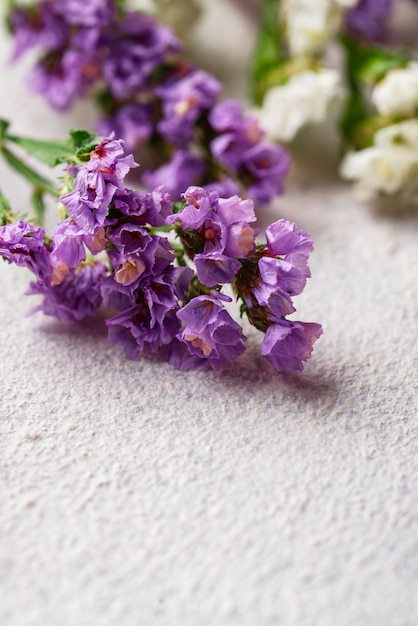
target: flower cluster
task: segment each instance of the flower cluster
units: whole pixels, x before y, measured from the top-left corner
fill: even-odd
[[[182,191],[192,184],[218,190],[222,194],[235,193],[250,194],[259,204],[265,204],[282,192],[283,180],[289,168],[289,158],[286,150],[266,140],[255,118],[244,115],[241,104],[234,101],[220,102],[221,85],[215,77],[191,64],[182,56],[180,41],[171,29],[142,12],[125,9],[124,2],[111,0],[83,1],[41,0],[37,4],[15,8],[10,13],[10,26],[15,38],[15,58],[34,47],[41,51],[31,75],[32,88],[43,95],[53,108],[67,110],[77,99],[91,95],[95,97],[99,109],[98,132],[106,136],[113,132],[125,141],[127,150],[133,151],[142,164],[141,175],[143,183],[151,190],[163,182],[174,199],[179,199]]]
[[[356,181],[361,198],[378,199],[391,196],[410,206],[418,207],[418,195],[414,181],[417,161],[412,137],[404,142],[406,128],[415,136],[414,128],[418,123],[418,72],[413,50],[393,45],[391,35],[391,21],[395,8],[394,0],[320,0],[314,3],[306,0],[263,0],[263,20],[254,73],[255,97],[258,101],[260,123],[271,138],[288,144],[292,150],[299,143],[311,135],[302,130],[313,126],[319,127],[326,145],[326,137],[339,138],[341,146],[340,154],[346,154],[341,167],[341,176]],[[417,2],[403,0],[415,14],[418,21]]]
[[[224,305],[232,299],[221,291],[224,285],[230,285],[250,322],[265,334],[261,351],[276,369],[300,370],[311,355],[313,343],[323,333],[320,324],[291,321],[285,317],[294,310],[292,298],[302,291],[310,274],[307,262],[313,245],[309,235],[285,220],[280,220],[268,227],[265,244],[257,244],[253,201],[234,195],[222,199],[217,191],[192,185],[184,192],[182,202],[173,204],[163,185],[150,192],[137,192],[125,186],[125,177],[136,164],[132,155],[126,155],[121,141],[110,137],[81,150],[67,167],[66,188],[60,199],[63,216],[49,238],[43,229],[21,220],[0,226],[0,255],[9,262],[29,268],[35,276],[28,293],[42,296],[41,302],[34,308],[65,322],[73,322],[88,316],[105,315],[110,341],[123,347],[128,358],[136,359],[144,350],[157,353],[179,370],[219,368],[244,352],[246,338],[239,323],[232,318]]]

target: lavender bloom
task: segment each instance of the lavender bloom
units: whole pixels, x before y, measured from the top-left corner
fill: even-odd
[[[190,355],[195,355],[204,361],[207,367],[217,370],[223,365],[231,362],[246,350],[242,342],[246,340],[241,328],[231,317],[224,307],[219,298],[205,295],[194,298],[177,312],[177,317],[182,321],[183,325],[181,332],[177,334],[177,339],[186,344]],[[181,362],[174,348],[168,358],[172,365],[181,367]]]
[[[243,155],[242,165],[252,178],[247,191],[261,204],[266,204],[275,196],[283,193],[283,180],[288,173],[290,168],[290,162],[289,153],[283,148],[275,144],[265,142],[256,145],[245,152]]]
[[[153,352],[172,341],[178,331],[179,323],[175,315],[177,304],[173,291],[173,268],[169,268],[165,273],[158,277],[154,277],[148,285],[143,286],[136,301],[127,309],[107,320],[109,340],[113,343],[122,345],[128,358],[136,359],[145,348]]]
[[[120,189],[124,189],[123,182],[130,169],[137,167],[132,155],[125,155],[125,151],[120,140],[116,140],[111,137],[101,141],[99,145],[90,153],[90,159],[80,167],[80,173],[84,168],[88,172],[99,173],[107,183],[111,183]],[[84,175],[80,174],[80,182],[77,175],[75,184],[76,188],[82,188],[84,184]]]
[[[73,104],[75,100],[86,95],[87,91],[99,74],[99,67],[97,61],[84,52],[70,48],[61,54],[50,53],[36,64],[31,74],[30,79],[32,87],[35,91],[44,95],[52,107],[61,110],[66,110]]]
[[[253,202],[249,200],[241,200],[237,195],[227,199],[218,198],[216,191],[208,193],[205,189],[197,187],[190,187],[184,195],[187,202],[186,206],[178,213],[168,217],[166,222],[181,224],[181,231],[180,236],[190,257],[194,260],[199,280],[204,284],[211,287],[221,284],[231,282],[242,265],[237,259],[243,258],[255,251],[255,237],[258,231],[249,226],[249,222],[255,221]]]
[[[56,268],[61,264],[67,268],[76,268],[86,257],[86,251],[85,244],[91,244],[93,241],[93,235],[86,235],[82,229],[70,219],[66,219],[57,225],[52,235],[53,246],[51,254],[51,261]]]
[[[15,38],[15,48],[13,58],[17,59],[25,52],[34,47],[39,47],[48,52],[56,50],[63,46],[66,40],[68,33],[68,26],[62,19],[55,14],[50,2],[40,2],[36,10],[32,7],[23,8],[19,7],[14,8],[10,16],[10,26]]]
[[[32,225],[21,220],[16,223],[8,224],[0,227],[0,256],[4,257],[10,263],[14,263],[19,266],[26,267],[33,272],[40,282],[48,282],[52,272],[52,268],[49,255],[44,240],[46,234],[44,229]]]
[[[306,323],[286,320],[282,320],[272,324],[268,328],[262,344],[262,353],[279,372],[284,369],[289,370],[303,370],[303,362],[310,358],[313,348],[313,344],[323,333],[322,327],[316,323]]]
[[[103,75],[110,90],[117,99],[123,100],[136,96],[141,89],[148,87],[151,73],[160,66],[173,54],[179,52],[179,41],[170,29],[157,23],[151,18],[146,15],[132,12],[125,14],[125,17],[114,25],[113,39],[108,41],[109,49],[109,55],[103,64]]]
[[[291,264],[297,271],[292,282],[289,286],[288,292],[294,295],[301,293],[306,283],[306,279],[311,276],[308,264],[308,258],[313,249],[313,243],[310,235],[306,232],[302,230],[296,230],[296,224],[283,219],[275,222],[266,229],[266,238],[268,255],[272,257],[283,256],[285,262]]]
[[[346,28],[349,33],[356,35],[370,42],[378,42],[384,40],[387,34],[387,29],[391,11],[394,3],[393,0],[359,0],[356,6],[348,10],[345,17]]]
[[[254,145],[260,141],[264,134],[259,125],[258,118],[244,115],[244,108],[243,103],[237,100],[228,99],[219,103],[213,107],[209,115],[209,121],[213,129],[222,133],[228,132],[233,133],[241,137],[243,142],[248,146]]]
[[[180,198],[182,192],[189,186],[191,181],[197,183],[202,180],[207,170],[207,165],[204,159],[196,154],[185,150],[178,150],[173,153],[171,161],[152,172],[148,171],[143,176],[143,180],[149,190],[163,185],[174,201]]]
[[[147,141],[151,136],[153,132],[152,111],[150,105],[136,104],[128,104],[120,108],[113,117],[101,118],[98,123],[98,132],[103,136],[107,136],[113,133],[118,137],[124,140],[126,151],[130,152],[135,150]]]
[[[80,25],[88,27],[95,27],[104,25],[110,22],[115,15],[115,0],[54,0],[54,10],[69,24],[76,25]]]
[[[102,176],[97,172],[89,172],[84,168],[79,171],[76,180],[76,189],[60,198],[61,203],[67,208],[70,216],[75,223],[87,234],[95,234],[102,228],[109,212],[109,205],[117,189],[114,185],[105,183]]]
[[[177,146],[185,146],[194,138],[195,124],[200,115],[214,104],[221,90],[221,85],[213,76],[204,71],[195,69],[185,76],[172,83],[168,83],[155,90],[156,95],[162,98],[164,118],[157,124],[157,128],[166,140]]]
[[[152,280],[166,272],[173,261],[174,257],[170,246],[166,239],[156,236],[150,236],[144,228],[130,224],[126,224],[108,236],[117,249],[109,250],[108,254],[114,271],[113,275],[107,278],[105,285],[109,295],[114,290],[127,295],[131,302],[135,301],[139,291]],[[109,302],[105,299],[105,304],[109,307]]]
[[[211,143],[211,150],[214,155],[226,168],[235,173],[237,173],[242,163],[243,153],[249,149],[259,144],[264,134],[259,125],[258,121],[255,117],[245,116],[242,102],[234,100],[226,100],[216,105],[209,114],[209,121],[213,128],[220,133]]]
[[[117,190],[112,203],[115,209],[120,213],[131,219],[133,223],[142,224],[148,224],[155,227],[161,226],[165,224],[165,219],[172,214],[173,207],[169,195],[166,191],[164,186],[155,188],[151,193],[136,192],[125,188],[123,191]]]
[[[30,295],[43,295],[43,302],[31,310],[30,314],[41,311],[46,315],[54,317],[61,321],[68,323],[74,322],[89,316],[94,316],[101,303],[101,284],[107,268],[102,264],[98,263],[92,266],[88,265],[67,274],[64,280],[58,284],[49,286],[38,282],[32,282],[26,293]]]

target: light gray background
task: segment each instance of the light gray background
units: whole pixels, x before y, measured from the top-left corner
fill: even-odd
[[[0,353],[1,357],[0,440],[0,623],[6,626],[268,626],[415,626],[418,622],[418,511],[416,366],[418,219],[380,217],[355,201],[350,190],[334,179],[303,174],[290,180],[286,196],[261,216],[261,225],[283,216],[312,233],[316,245],[311,264],[313,275],[299,301],[297,319],[323,322],[325,332],[303,374],[278,374],[259,356],[261,336],[249,331],[248,352],[221,373],[180,373],[147,357],[137,362],[126,361],[119,349],[108,344],[102,325],[90,323],[69,328],[43,316],[24,317],[33,302],[23,295],[30,277],[24,270],[0,264]],[[40,99],[29,94],[22,81],[24,66],[7,67],[8,43],[1,37],[0,115],[13,119],[14,132],[36,136],[62,137],[68,128],[88,124],[92,113],[84,106],[64,118],[49,112]],[[198,32],[211,33],[210,45],[232,92],[240,92],[254,34],[249,23],[225,3],[214,1]],[[27,211],[28,191],[2,164],[0,182],[18,210]]]

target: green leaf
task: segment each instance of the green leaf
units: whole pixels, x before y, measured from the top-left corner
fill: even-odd
[[[6,120],[0,118],[0,145],[2,145],[4,141],[7,131],[7,130],[9,126],[9,122]]]
[[[88,160],[88,157],[91,151],[95,149],[100,142],[102,138],[97,135],[84,130],[70,130],[70,139],[73,152],[81,160]]]
[[[56,140],[45,141],[16,136],[8,135],[6,139],[23,148],[27,153],[51,167],[54,167],[61,163],[70,161],[74,159],[74,152],[70,141],[54,141]]]

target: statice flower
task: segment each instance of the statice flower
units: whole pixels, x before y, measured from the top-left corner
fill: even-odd
[[[17,222],[5,225],[0,227],[0,256],[6,259],[10,263],[30,269],[40,281],[44,282],[49,280],[52,270],[45,239],[46,234],[44,229],[33,225],[21,220]]]
[[[113,132],[126,142],[125,150],[138,150],[142,164],[140,176],[149,191],[162,184],[166,186],[174,201],[178,201],[182,192],[190,185],[199,185],[218,190],[223,194],[252,195],[259,204],[266,204],[283,191],[283,180],[289,169],[289,158],[286,151],[267,142],[254,116],[246,116],[239,102],[220,103],[221,85],[214,76],[196,67],[182,56],[181,45],[173,30],[140,11],[132,11],[110,0],[95,0],[89,3],[78,0],[43,0],[38,6],[25,9],[24,18],[18,10],[10,12],[19,55],[37,42],[40,53],[31,77],[32,89],[44,95],[52,107],[66,111],[80,98],[92,95],[100,110],[98,125],[100,133],[107,135]],[[168,12],[174,8],[171,0],[157,0]],[[41,28],[32,28],[34,16],[41,24]],[[102,206],[89,207],[100,213]],[[78,204],[78,199],[72,196],[69,201]],[[73,220],[79,219],[72,207]],[[63,25],[58,32],[55,23]]]
[[[127,152],[132,152],[141,146],[152,136],[153,130],[152,107],[148,104],[134,103],[136,104],[128,104],[120,108],[113,117],[104,117],[99,119],[98,126],[99,135],[108,136],[113,133],[118,137],[124,137],[125,141],[125,148]]]
[[[313,2],[309,0],[284,0],[282,9],[284,21],[286,25],[286,34],[292,56],[306,56],[318,54],[337,34],[342,24],[345,9],[355,4],[358,0],[317,0]]]
[[[55,0],[55,11],[59,14],[70,24],[77,25],[81,25],[87,27],[95,27],[108,23],[115,16],[116,8],[116,4],[115,0],[89,0],[87,3],[86,0]]]
[[[108,42],[109,52],[103,64],[103,76],[111,92],[117,99],[124,100],[135,96],[142,89],[148,87],[152,72],[164,63],[170,55],[177,53],[179,49],[179,43],[171,29],[158,24],[149,16],[133,12],[127,13],[124,18],[113,24],[114,31]]]
[[[157,128],[165,139],[177,146],[184,146],[190,143],[193,138],[197,119],[214,105],[221,90],[221,85],[215,78],[206,72],[196,69],[177,80],[157,88],[155,94],[161,98],[163,110],[163,119],[157,124]]]
[[[87,317],[93,317],[102,303],[101,286],[106,270],[105,266],[99,262],[92,265],[84,265],[66,274],[65,278],[56,284],[48,285],[38,281],[31,283],[27,295],[42,295],[42,302],[31,310],[31,314],[40,311],[46,315],[54,317],[63,322],[70,323],[81,320]]]
[[[285,370],[303,370],[303,365],[311,356],[314,342],[322,335],[323,331],[321,326],[316,323],[308,323],[284,320],[279,320],[268,327],[262,346],[262,353],[278,371]]]
[[[308,125],[336,125],[342,112],[347,93],[342,83],[342,78],[339,71],[324,68],[318,71],[305,71],[295,74],[284,85],[272,87],[266,92],[260,112],[260,123],[271,138],[279,141],[288,142],[294,139],[300,129]]]
[[[98,75],[98,67],[96,61],[86,52],[73,49],[67,49],[59,56],[53,53],[48,57],[39,61],[35,66],[30,77],[30,83],[33,89],[44,96],[52,107],[62,111],[67,110],[74,104],[76,100],[85,96]]]
[[[222,366],[233,361],[246,350],[243,343],[246,339],[241,328],[231,317],[225,309],[221,299],[213,296],[205,295],[194,298],[176,313],[182,324],[181,330],[177,335],[177,339],[186,346],[189,354],[197,356],[205,366],[217,370]],[[185,358],[178,359],[179,354],[184,357],[182,347],[175,343],[169,354],[169,362],[181,369],[189,369],[189,364]]]
[[[356,192],[360,199],[368,201],[379,199],[379,197],[395,198],[407,207],[418,207],[418,120],[412,119],[388,126],[376,132],[372,146],[356,152],[349,152],[343,160],[340,169],[342,177],[356,182]]]
[[[56,51],[64,45],[68,35],[68,26],[62,18],[54,12],[53,8],[50,2],[40,2],[37,9],[30,7],[16,7],[11,14],[10,19],[10,27],[15,37],[14,59],[19,57],[28,50],[35,47],[39,47],[48,52]]]
[[[191,180],[197,183],[202,183],[208,170],[207,164],[203,157],[190,151],[179,149],[174,152],[170,161],[153,171],[148,170],[143,176],[143,180],[149,190],[162,185],[167,189],[173,199],[180,199],[182,193],[189,185]]]
[[[209,192],[199,187],[190,187],[185,193],[186,207],[178,213],[167,218],[167,223],[174,223],[190,257],[194,260],[198,277],[201,282],[211,287],[221,284],[231,282],[241,266],[239,259],[249,256],[255,249],[255,238],[258,231],[249,225],[256,220],[252,200],[241,200],[237,195],[227,199],[220,198],[216,192]]]
[[[398,116],[413,117],[418,108],[418,62],[411,61],[406,68],[401,68],[390,70],[380,82],[374,87],[371,95],[371,99],[377,110],[381,114],[385,116],[392,117]]]
[[[174,296],[173,281],[173,271],[169,270],[162,274],[154,277],[149,283],[143,285],[136,298],[129,306],[107,320],[109,341],[122,346],[128,358],[135,359],[145,350],[153,352],[173,341],[179,327],[179,322],[175,314],[178,305]]]
[[[109,342],[121,346],[129,359],[138,359],[145,352],[153,352],[181,371],[210,369],[216,370],[232,362],[244,352],[246,338],[240,325],[224,307],[233,300],[221,291],[227,283],[241,304],[241,311],[256,328],[266,334],[262,351],[277,369],[299,369],[311,355],[313,339],[322,333],[319,325],[287,321],[284,316],[294,311],[292,297],[301,292],[310,273],[307,263],[312,244],[309,235],[282,219],[267,228],[265,244],[257,244],[258,229],[253,226],[256,219],[253,201],[236,195],[224,198],[216,190],[190,185],[182,195],[181,203],[173,205],[166,188],[161,185],[150,192],[136,191],[126,187],[125,177],[136,164],[131,155],[126,155],[121,142],[110,137],[95,143],[95,136],[76,131],[63,151],[67,156],[70,145],[75,152],[67,166],[66,186],[68,192],[61,197],[61,214],[66,209],[66,216],[55,227],[50,238],[43,229],[21,220],[0,228],[0,255],[11,263],[29,268],[35,277],[27,293],[42,298],[31,312],[40,312],[66,323],[100,315],[106,318]],[[1,219],[9,221],[12,215],[7,203]],[[47,152],[52,147],[47,141],[43,147]],[[52,150],[56,159],[57,145],[53,143]]]
[[[394,4],[393,0],[360,0],[346,13],[345,20],[345,25],[348,32],[360,37],[370,42],[380,41],[386,38],[389,18]]]

